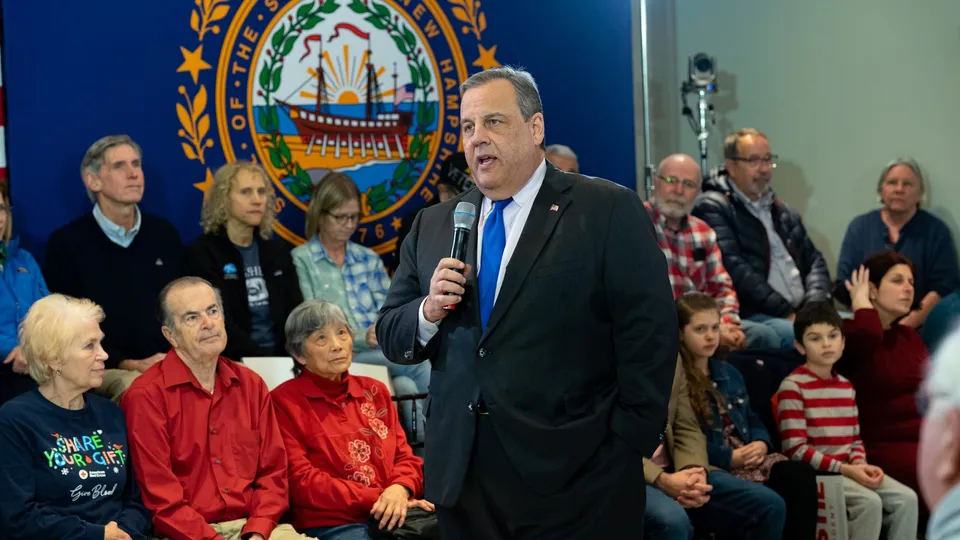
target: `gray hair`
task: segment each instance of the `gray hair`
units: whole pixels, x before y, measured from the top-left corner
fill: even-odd
[[[310,335],[332,323],[345,326],[353,339],[355,330],[350,324],[343,310],[336,304],[319,300],[307,300],[302,303],[291,312],[286,321],[284,330],[285,334],[287,351],[294,357],[303,357],[305,353],[305,344]],[[295,366],[300,365],[295,362]]]
[[[158,296],[157,309],[157,317],[160,323],[164,326],[171,329],[175,329],[175,320],[174,315],[169,308],[168,301],[169,294],[175,289],[185,286],[203,284],[211,288],[215,293],[217,306],[223,311],[223,303],[220,291],[208,281],[202,278],[195,276],[187,276],[179,278],[168,283],[161,291]]]
[[[80,166],[81,177],[84,177],[87,173],[98,174],[104,163],[105,155],[107,151],[115,147],[123,145],[130,145],[142,160],[142,151],[140,146],[127,135],[122,134],[120,135],[111,135],[103,137],[92,144],[85,153]],[[93,203],[96,203],[96,197],[93,192],[87,189],[88,196]]]
[[[735,159],[739,157],[739,143],[741,139],[747,136],[751,136],[760,137],[768,141],[770,139],[762,132],[754,128],[743,128],[729,135],[725,138],[723,147],[724,151],[724,158],[730,160]]]
[[[548,155],[552,155],[560,157],[564,157],[576,160],[578,159],[577,154],[568,146],[561,144],[553,144],[546,147],[545,152]]]
[[[506,66],[481,71],[473,75],[460,85],[460,91],[461,99],[468,90],[480,87],[497,80],[505,80],[511,83],[515,90],[517,103],[524,121],[529,121],[534,114],[543,112],[542,103],[536,82],[530,73],[522,69]],[[541,148],[546,148],[545,143],[541,142]]]
[[[894,168],[902,165],[907,167],[911,170],[918,180],[921,192],[921,194],[925,193],[925,179],[919,163],[914,159],[910,157],[898,157],[887,164],[883,169],[878,180],[877,187],[878,194],[881,192],[883,183],[890,172]]]
[[[943,339],[930,359],[925,381],[923,387],[923,392],[930,401],[938,400],[949,407],[960,410],[960,325],[954,323],[953,329],[947,337]]]

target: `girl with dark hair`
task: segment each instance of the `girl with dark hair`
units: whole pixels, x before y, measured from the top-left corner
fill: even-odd
[[[764,484],[783,497],[787,510],[783,539],[808,539],[815,537],[817,522],[817,489],[814,469],[807,463],[788,460],[783,454],[769,452],[773,447],[770,436],[757,414],[752,410],[743,377],[736,368],[714,357],[719,343],[720,314],[716,303],[711,296],[699,293],[681,295],[676,301],[680,335],[680,355],[687,378],[690,401],[706,437],[709,464],[742,479]]]

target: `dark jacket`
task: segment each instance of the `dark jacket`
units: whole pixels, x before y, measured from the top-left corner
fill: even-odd
[[[549,165],[505,274],[486,328],[481,328],[478,283],[475,271],[468,276],[462,301],[444,320],[425,347],[418,342],[419,310],[439,260],[448,256],[453,235],[452,212],[461,200],[481,208],[483,195],[476,189],[420,212],[401,248],[401,261],[375,329],[386,358],[398,364],[432,363],[425,462],[426,498],[438,505],[452,506],[457,502],[475,450],[478,403],[482,394],[490,425],[508,458],[513,471],[490,471],[491,482],[521,482],[534,493],[545,497],[566,490],[616,484],[605,474],[584,474],[584,466],[609,449],[623,476],[614,482],[644,482],[640,457],[651,457],[661,440],[676,364],[678,345],[677,320],[664,257],[657,243],[654,227],[636,192],[598,178],[565,173]],[[471,231],[465,262],[476,267],[478,222]],[[606,465],[590,471],[612,471]],[[515,500],[515,491],[502,494]]]
[[[844,236],[837,266],[838,272],[833,291],[835,298],[846,305],[850,306],[850,297],[844,282],[850,279],[852,272],[871,256],[880,252],[896,251],[910,259],[915,269],[915,305],[919,303],[929,292],[936,292],[942,298],[955,291],[960,285],[960,273],[956,246],[949,229],[943,221],[921,208],[900,230],[898,242],[894,244],[889,241],[889,229],[883,221],[880,210],[876,209],[855,218],[850,223]]]
[[[753,410],[743,377],[735,367],[712,357],[709,361],[710,374],[717,390],[724,398],[728,409],[726,413],[735,428],[735,433],[746,445],[759,440],[765,442],[769,450],[773,448],[770,435],[757,413]],[[711,424],[702,426],[706,436],[709,464],[726,470],[731,470],[732,449],[724,444],[722,414],[716,401],[711,398]],[[757,407],[770,406],[768,402],[756,404]]]
[[[187,267],[190,275],[196,275],[209,281],[221,291],[227,335],[227,345],[222,355],[238,362],[244,357],[286,356],[284,326],[289,313],[303,301],[288,243],[273,238],[268,240],[261,239],[258,231],[254,231],[254,239],[258,244],[261,270],[267,287],[270,309],[274,325],[275,346],[273,350],[265,350],[251,339],[251,320],[242,254],[227,236],[223,228],[216,233],[208,233],[201,236],[187,249]],[[231,263],[236,271],[225,272],[224,267]]]
[[[771,250],[765,227],[734,194],[725,172],[712,176],[704,184],[704,190],[694,207],[693,214],[705,221],[715,230],[725,266],[733,281],[740,303],[740,315],[745,318],[757,313],[777,317],[786,317],[797,310],[768,284],[771,261]],[[805,289],[803,303],[829,299],[832,285],[825,260],[810,240],[799,214],[776,197],[772,209],[774,226],[800,271]]]
[[[102,307],[106,316],[100,325],[104,335],[102,345],[108,356],[106,369],[116,368],[125,359],[138,360],[169,350],[170,345],[161,332],[161,326],[156,316],[157,297],[168,283],[184,275],[184,247],[177,230],[167,219],[140,210],[141,226],[131,244],[125,248],[113,242],[104,232],[90,211],[53,232],[47,243],[43,274],[50,292],[91,299]]]

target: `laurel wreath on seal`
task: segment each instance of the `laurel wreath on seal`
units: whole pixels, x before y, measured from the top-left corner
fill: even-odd
[[[478,42],[481,41],[481,33],[486,29],[487,25],[485,14],[480,11],[481,2],[478,0],[448,0],[450,4],[454,5],[452,12],[455,17],[460,21],[466,23],[462,28],[462,33],[466,34],[470,32],[473,32]]]
[[[207,137],[210,127],[210,116],[205,112],[208,100],[206,85],[200,84],[195,93],[191,94],[184,85],[178,86],[178,93],[184,97],[184,103],[176,103],[176,112],[182,128],[178,130],[178,136],[183,139],[181,144],[186,159],[199,161],[202,165],[206,165],[205,150],[214,147],[215,141]],[[191,10],[190,27],[198,36],[198,44],[202,44],[204,38],[207,33],[219,34],[221,28],[214,23],[225,18],[231,9],[226,0],[194,0],[196,9]],[[212,174],[208,167],[205,173],[209,182]]]
[[[291,52],[302,31],[312,29],[325,19],[321,16],[334,13],[341,6],[334,0],[320,0],[300,6],[295,15],[288,15],[287,23],[281,23],[278,28],[271,37],[271,48],[266,49],[267,60],[259,75],[259,89],[256,94],[264,98],[266,106],[260,109],[258,120],[261,129],[269,133],[262,138],[272,166],[281,171],[281,181],[289,178],[288,187],[294,195],[300,197],[310,193],[312,188],[311,179],[305,170],[292,159],[291,150],[279,131],[279,116],[276,105],[270,107],[272,94],[279,89],[281,83],[284,58]]]
[[[386,30],[400,51],[407,58],[413,84],[422,98],[416,102],[416,127],[405,158],[395,168],[391,178],[369,188],[365,194],[365,207],[371,215],[387,209],[395,199],[412,188],[422,171],[422,165],[428,157],[429,145],[427,128],[434,120],[434,111],[428,104],[427,96],[433,91],[431,74],[428,65],[422,58],[423,50],[417,47],[414,33],[395,16],[391,21],[389,8],[368,0],[353,0],[348,7],[358,15],[366,15],[365,20],[379,30]],[[289,189],[294,196],[303,197],[312,191],[311,177],[292,158],[290,149],[279,131],[279,118],[276,106],[271,107],[271,98],[280,86],[284,57],[291,52],[300,33],[313,28],[323,20],[319,14],[330,14],[340,7],[334,0],[320,0],[318,6],[313,3],[302,5],[295,16],[288,16],[288,23],[280,25],[271,38],[272,49],[266,50],[267,61],[259,75],[259,89],[257,94],[265,99],[267,107],[261,109],[258,120],[262,129],[270,134],[262,137],[272,165],[282,171]]]
[[[400,23],[397,15],[391,21],[387,7],[368,0],[352,0],[349,8],[359,15],[367,14],[366,20],[376,28],[387,31],[399,49],[406,57],[415,88],[422,93],[422,99],[416,102],[416,116],[417,124],[407,157],[395,168],[392,179],[371,187],[364,195],[371,213],[379,213],[391,205],[394,198],[413,187],[429,152],[429,133],[425,130],[434,120],[434,111],[428,104],[427,95],[433,91],[430,72],[412,31]],[[296,17],[288,16],[288,24],[282,24],[272,37],[273,54],[268,50],[268,61],[259,75],[260,91],[268,106],[273,92],[279,88],[284,55],[291,51],[299,34],[313,28],[341,6],[334,0],[320,0],[298,7]],[[185,157],[206,166],[205,151],[215,145],[215,141],[208,138],[210,119],[206,111],[208,96],[205,85],[200,84],[193,95],[182,85],[177,88],[185,103],[176,103],[176,109],[181,128],[178,132]],[[258,118],[261,128],[270,133],[265,141],[272,165],[291,177],[290,188],[293,194],[300,196],[310,193],[312,183],[309,176],[298,163],[293,162],[289,147],[278,132],[279,120],[276,107],[262,108]],[[206,33],[219,34],[221,27],[215,23],[224,19],[230,12],[229,0],[194,0],[195,9],[191,10],[190,27],[198,35],[198,44],[202,44]],[[485,14],[480,10],[480,0],[449,0],[454,17],[465,24],[461,29],[464,34],[472,32],[479,41],[487,26]],[[207,183],[211,180],[212,174],[208,166],[206,170]]]

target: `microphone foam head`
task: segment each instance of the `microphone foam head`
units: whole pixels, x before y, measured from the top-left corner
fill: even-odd
[[[475,205],[469,202],[460,202],[456,207],[453,214],[454,228],[460,228],[471,229],[476,219],[476,209]]]

